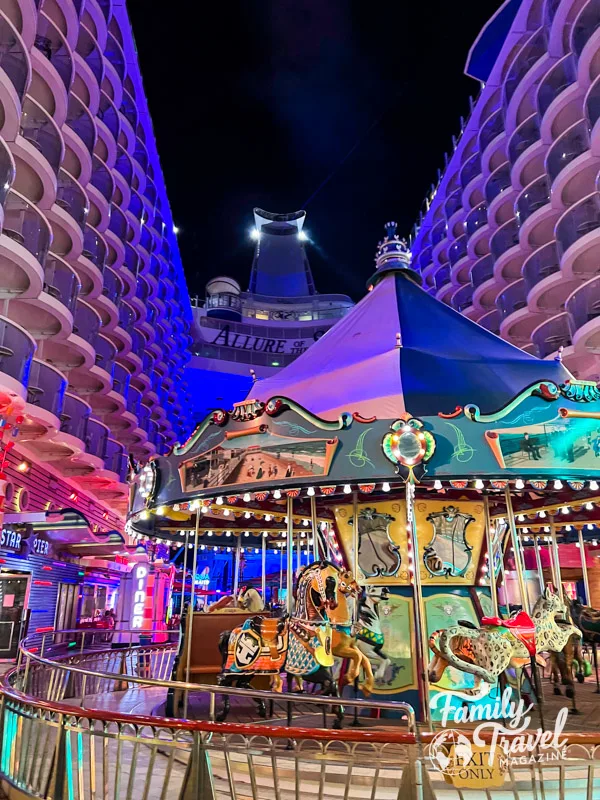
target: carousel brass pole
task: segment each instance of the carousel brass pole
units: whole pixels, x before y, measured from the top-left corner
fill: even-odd
[[[286,601],[288,614],[291,615],[293,611],[293,523],[293,498],[288,495],[287,500],[287,564],[286,587]]]
[[[552,548],[551,539],[550,535],[547,537],[548,543],[548,553],[553,586],[556,591],[558,591],[559,585],[558,579],[557,579]]]
[[[261,586],[263,605],[267,604],[266,603],[266,536],[263,532],[262,539],[262,575]]]
[[[589,583],[589,579],[585,554],[583,534],[581,527],[578,532],[580,554],[583,578],[586,597],[586,603],[589,607],[591,604],[591,597]]]
[[[551,525],[551,531],[552,547],[555,565],[557,585],[556,587],[558,595],[562,598],[564,597],[562,582],[562,577],[560,568],[560,564],[558,546],[556,535],[556,528],[554,522]]]
[[[538,537],[537,535],[533,535],[536,560],[536,564],[538,573],[538,577],[540,588],[540,593],[543,594],[545,590],[545,583],[543,575],[543,571],[541,559],[541,555]]]
[[[240,557],[241,559],[241,537],[239,534],[237,538],[235,556],[234,577],[233,592],[233,596],[236,603],[238,595],[239,587]]]
[[[527,595],[523,571],[524,558],[522,562],[522,553],[519,538],[516,527],[511,495],[510,494],[510,487],[508,484],[505,490],[505,497],[507,510],[507,514],[515,558],[515,564],[523,608],[529,615],[530,611],[529,599]]]
[[[491,597],[493,612],[494,616],[499,617],[499,611],[496,582],[495,563],[495,557],[491,527],[491,523],[489,505],[489,498],[486,492],[484,495],[484,502],[485,524],[488,555],[489,577]]]
[[[193,627],[195,600],[195,580],[197,568],[198,538],[199,533],[200,513],[199,509],[196,509],[195,531],[194,540],[193,562],[191,580],[191,589],[190,606],[188,612],[191,615],[188,628],[189,632],[189,641],[187,642],[186,663],[186,683],[189,683],[191,662],[191,657],[193,634]],[[188,708],[188,698],[189,692],[186,688],[184,695],[184,711],[183,715],[186,719]]]
[[[182,589],[180,616],[183,620],[184,607],[185,591],[186,578],[187,562],[187,556],[189,540],[189,531],[185,531],[185,535],[183,568]]]
[[[426,634],[426,618],[423,600],[420,567],[419,547],[416,522],[414,511],[414,496],[415,488],[413,484],[406,482],[406,509],[407,523],[410,529],[413,555],[413,572],[416,633],[420,648],[421,674],[421,684],[423,688],[423,718],[431,730],[430,699],[430,688],[427,668],[429,659],[428,648],[428,638]]]
[[[297,548],[296,555],[296,574],[299,574],[301,567],[301,532],[302,531],[298,530],[296,548]]]
[[[311,523],[313,539],[313,550],[314,560],[318,561],[320,557],[318,535],[318,527],[316,509],[316,499],[314,495],[310,497]]]
[[[358,559],[359,539],[358,516],[358,495],[357,491],[353,491],[353,503],[352,507],[353,518],[352,533],[353,537],[352,548],[352,556],[353,560],[352,567],[353,573],[355,580],[359,580],[359,563]],[[358,604],[355,602],[355,610],[358,611]]]

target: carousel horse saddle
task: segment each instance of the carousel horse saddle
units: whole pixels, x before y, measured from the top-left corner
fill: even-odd
[[[252,618],[251,623],[251,627],[260,637],[263,642],[270,642],[276,639],[283,631],[285,627],[285,619],[279,618],[257,616]]]
[[[527,650],[532,657],[536,653],[535,634],[535,625],[529,614],[522,610],[514,616],[506,620],[496,617],[483,617],[481,621],[482,627],[499,627],[507,629]]]

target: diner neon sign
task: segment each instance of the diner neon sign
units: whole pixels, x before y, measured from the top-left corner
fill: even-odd
[[[143,624],[144,609],[145,603],[147,582],[148,570],[145,565],[140,564],[135,568],[134,585],[133,610],[131,623],[132,629],[142,628]]]

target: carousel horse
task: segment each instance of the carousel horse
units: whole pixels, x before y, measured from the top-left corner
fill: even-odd
[[[592,647],[597,687],[596,692],[600,694],[600,680],[598,672],[597,646],[600,642],[600,611],[589,606],[585,606],[578,600],[572,600],[569,604],[570,613],[572,620],[581,633],[584,642]]]
[[[359,603],[357,632],[356,636],[357,646],[368,661],[371,669],[373,662],[379,665],[373,677],[376,682],[383,682],[388,668],[392,664],[391,660],[384,651],[384,637],[381,627],[379,612],[379,603],[388,599],[390,591],[385,587],[368,586],[365,587],[364,593]]]
[[[341,569],[326,561],[319,561],[304,567],[298,575],[295,594],[296,604],[294,615],[288,618],[272,618],[256,617],[246,620],[239,628],[221,633],[219,644],[223,667],[217,682],[222,686],[235,686],[248,689],[254,675],[272,675],[271,686],[274,691],[282,691],[281,671],[287,673],[289,679],[298,677],[308,682],[321,685],[323,696],[339,697],[338,687],[333,675],[332,631],[330,613],[337,608]],[[224,706],[217,719],[224,722],[229,710],[229,698],[224,694]],[[335,708],[336,718],[333,727],[340,728],[344,710],[338,704]],[[259,700],[259,714],[266,715],[264,705]]]
[[[567,643],[561,652],[550,652],[551,678],[555,695],[561,695],[560,685],[565,686],[565,693],[567,697],[573,699],[575,695],[573,676],[574,672],[577,679],[582,684],[584,680],[584,661],[581,644],[581,635],[579,631],[571,635]]]
[[[524,610],[507,620],[491,617],[482,619],[482,627],[478,628],[471,623],[460,621],[450,628],[436,631],[430,636],[429,645],[434,654],[428,672],[430,683],[435,684],[440,681],[447,666],[475,675],[475,686],[463,693],[475,699],[483,697],[487,692],[482,682],[493,686],[508,668],[513,668],[517,675],[517,686],[520,687],[523,668],[528,664],[543,661],[539,654],[543,652],[562,652],[573,635],[580,634],[574,626],[556,621],[559,615],[563,620],[567,611],[561,599],[547,588],[535,603],[531,618]],[[540,699],[541,693],[536,685],[536,694]],[[534,680],[538,671],[533,668]]]

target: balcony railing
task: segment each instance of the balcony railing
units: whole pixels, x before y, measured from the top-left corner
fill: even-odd
[[[102,294],[110,300],[117,306],[119,305],[120,299],[123,293],[123,284],[120,278],[113,269],[109,267],[105,267],[103,274],[103,287]]]
[[[85,25],[82,22],[79,27],[79,35],[76,49],[79,54],[84,60],[96,79],[100,88],[102,83],[104,72],[103,57],[97,42]]]
[[[598,75],[589,90],[585,100],[585,109],[586,117],[588,121],[590,130],[592,129],[600,117],[600,75]]]
[[[137,388],[131,386],[128,393],[127,400],[127,411],[137,417],[139,416],[139,410],[141,406],[142,394]]]
[[[600,194],[596,192],[577,202],[565,212],[556,225],[556,238],[561,256],[567,249],[582,237],[600,227]]]
[[[545,0],[544,13],[544,17],[547,28],[550,28],[554,19],[557,9],[560,4],[560,0]]]
[[[432,230],[431,237],[432,245],[435,247],[439,243],[446,237],[447,231],[447,225],[446,220],[440,220],[434,227]]]
[[[524,263],[522,269],[522,275],[525,283],[527,294],[541,281],[560,270],[559,259],[556,242],[551,241],[531,254]]]
[[[63,141],[58,127],[52,118],[40,104],[27,95],[23,101],[20,128],[21,135],[27,141],[45,157],[56,175],[64,154]]]
[[[140,257],[134,248],[129,243],[125,243],[125,255],[124,266],[130,271],[132,275],[137,276],[139,272],[140,264]]]
[[[589,150],[590,145],[589,130],[587,120],[580,120],[564,132],[554,143],[549,150],[546,159],[546,170],[552,181],[553,182],[563,169],[580,155]]]
[[[10,150],[3,139],[0,136],[0,205],[4,205],[8,192],[15,178],[15,165]]]
[[[69,96],[66,122],[81,140],[88,152],[92,155],[95,145],[97,132],[94,120],[89,110],[81,100],[76,95],[71,92]]]
[[[497,308],[485,314],[478,321],[481,326],[492,333],[499,334],[500,320],[501,320],[500,313]]]
[[[481,173],[481,154],[478,152],[472,155],[464,164],[460,172],[460,182],[463,189],[478,175]]]
[[[125,482],[127,473],[127,458],[122,445],[115,440],[109,438],[106,443],[105,464],[106,469],[116,473],[119,475],[121,482]]]
[[[27,389],[27,402],[59,417],[63,410],[64,399],[67,386],[67,380],[56,368],[37,359],[32,359]]]
[[[537,103],[540,116],[543,117],[549,107],[552,103],[561,93],[565,89],[577,80],[577,69],[573,55],[569,53],[558,62],[544,77],[539,86],[537,97]]]
[[[149,162],[149,158],[148,153],[146,147],[138,137],[136,140],[136,144],[133,156],[145,174],[147,170]]]
[[[51,296],[58,300],[73,314],[75,310],[77,300],[81,287],[79,279],[75,271],[64,261],[61,258],[50,252],[46,260],[44,270],[44,291]]]
[[[510,166],[508,161],[495,170],[490,176],[485,186],[484,194],[488,205],[507,188],[511,186]]]
[[[128,223],[125,215],[119,206],[112,202],[111,207],[111,213],[109,225],[110,230],[123,243],[126,241],[128,232]]]
[[[120,131],[120,121],[118,112],[113,102],[103,90],[100,97],[100,103],[98,115],[102,122],[106,125],[116,142],[118,140]]]
[[[128,210],[135,218],[138,222],[143,222],[147,219],[147,214],[141,197],[135,189],[132,189],[131,194],[131,198]]]
[[[114,179],[109,169],[98,157],[94,155],[93,160],[93,170],[91,178],[91,183],[109,203],[111,202],[114,192]]]
[[[430,245],[423,249],[418,259],[418,265],[421,272],[423,272],[432,262],[432,246]]]
[[[579,59],[586,44],[595,32],[600,26],[600,0],[590,0],[583,8],[576,19],[571,31],[571,49]]]
[[[13,85],[18,97],[22,101],[29,79],[29,58],[16,31],[6,17],[0,14],[0,66],[4,71]]]
[[[487,254],[478,260],[473,266],[470,273],[471,283],[475,289],[476,288],[493,277],[493,257],[491,254]]]
[[[99,331],[101,322],[99,315],[89,306],[78,298],[76,305],[74,319],[73,332],[93,347],[95,346]]]
[[[133,330],[135,324],[136,316],[135,312],[131,306],[125,302],[121,302],[119,310],[119,322],[121,326],[125,331],[130,332]]]
[[[499,294],[496,300],[496,305],[500,313],[502,319],[506,318],[511,314],[520,309],[526,307],[527,303],[527,293],[524,280],[521,278],[508,286]]]
[[[479,149],[482,154],[487,147],[504,129],[504,116],[502,108],[499,108],[489,116],[481,128],[479,136]]]
[[[569,328],[568,317],[567,313],[564,312],[545,321],[537,328],[533,332],[531,336],[533,342],[535,346],[538,357],[543,359],[557,351],[559,347],[568,347],[571,343],[571,336]]]
[[[495,260],[497,260],[508,250],[519,243],[519,233],[517,221],[515,219],[511,219],[495,232],[491,238],[490,243],[490,250]]]
[[[535,212],[550,202],[550,186],[548,176],[544,174],[527,186],[519,196],[515,204],[515,214],[520,227]]]
[[[113,65],[118,75],[121,82],[124,82],[126,70],[125,61],[125,57],[122,48],[114,36],[109,31],[107,37],[107,41],[104,53],[109,62]]]
[[[85,439],[86,451],[90,454],[104,460],[106,448],[106,444],[109,432],[107,427],[102,423],[94,418],[89,417]]]
[[[103,273],[107,254],[107,248],[103,238],[94,228],[86,223],[84,234],[84,242],[83,255],[95,264],[98,269]]]
[[[124,397],[127,397],[130,389],[130,373],[123,365],[117,362],[114,365],[112,386],[113,390]]]
[[[474,288],[471,284],[466,284],[453,294],[451,301],[452,307],[459,312],[472,305]]]
[[[487,224],[487,204],[483,202],[470,211],[465,220],[465,229],[468,237],[473,234],[481,227]]]
[[[447,199],[444,206],[444,213],[447,220],[462,207],[462,189],[458,188],[453,191]]]
[[[131,125],[134,131],[135,131],[137,127],[138,117],[136,105],[133,98],[126,89],[123,89],[123,95],[120,109],[123,115]]]
[[[547,38],[545,30],[542,28],[532,35],[532,36],[515,57],[509,69],[505,81],[504,86],[505,106],[509,104],[512,97],[522,79],[536,62],[547,53]]]
[[[108,372],[112,378],[114,368],[116,365],[115,358],[116,360],[117,350],[111,341],[102,335],[98,335],[95,346],[96,352],[95,360],[97,366]]]
[[[118,156],[115,164],[115,168],[125,180],[128,185],[131,184],[133,176],[133,166],[129,154],[120,146],[118,146]]]
[[[153,252],[155,244],[154,245],[154,240],[147,226],[143,225],[141,231],[140,241],[140,245],[150,254]]]
[[[3,233],[24,247],[28,252],[34,256],[43,267],[52,237],[50,226],[46,219],[36,206],[10,188],[5,203],[5,211]]]
[[[145,304],[148,299],[150,293],[150,289],[148,284],[146,280],[142,276],[138,276],[135,295],[140,301]]]
[[[87,195],[79,183],[65,169],[59,169],[57,184],[57,196],[56,203],[67,212],[73,218],[83,232],[89,210],[89,205]]]
[[[153,354],[149,351],[145,351],[142,357],[143,373],[148,376],[154,368],[155,358]]]
[[[600,316],[600,277],[595,277],[580,286],[570,295],[565,304],[565,309],[568,314],[569,325],[572,335],[588,322]]]
[[[508,154],[511,165],[515,164],[520,155],[528,149],[532,145],[540,139],[539,115],[535,113],[518,126],[510,138],[508,146]]]
[[[24,385],[28,383],[31,363],[36,347],[34,339],[22,328],[4,317],[0,316],[0,372],[5,374]]]
[[[60,415],[61,424],[59,429],[63,432],[75,437],[83,442],[86,436],[88,422],[91,411],[89,405],[79,397],[67,392],[64,397],[63,409]]]
[[[145,187],[144,195],[147,199],[152,207],[154,207],[156,203],[157,195],[157,191],[155,186],[152,180],[148,179]]]
[[[61,31],[51,18],[43,10],[38,13],[36,37],[34,42],[36,49],[44,55],[55,68],[68,94],[70,90],[74,73],[74,65],[70,46]]]
[[[453,266],[462,258],[467,254],[467,239],[466,235],[463,235],[454,241],[449,248],[448,254],[450,263]]]
[[[435,275],[434,280],[436,290],[439,290],[449,282],[450,278],[450,265],[445,265],[438,269]]]

